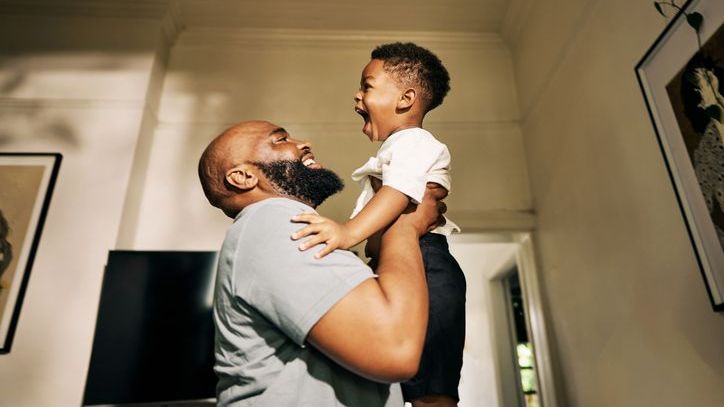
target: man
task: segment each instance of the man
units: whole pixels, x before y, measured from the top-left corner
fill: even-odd
[[[301,226],[291,222],[291,218],[303,212],[310,212],[329,196],[341,190],[343,184],[336,175],[317,164],[309,143],[293,139],[283,128],[264,121],[243,122],[225,131],[208,145],[199,162],[199,174],[204,192],[210,203],[234,219],[220,252],[214,305],[216,372],[219,377],[217,393],[219,406],[365,406],[402,406],[399,386],[386,384],[404,380],[414,375],[418,367],[427,321],[427,293],[418,238],[435,226],[445,206],[437,201],[446,194],[443,188],[430,188],[422,203],[401,216],[383,235],[376,277],[358,258],[348,251],[336,251],[321,259],[316,259],[313,251],[300,251],[290,236]]]

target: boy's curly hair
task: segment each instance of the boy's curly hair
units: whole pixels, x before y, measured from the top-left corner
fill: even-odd
[[[383,61],[385,71],[391,74],[401,85],[406,86],[416,85],[421,91],[426,113],[440,105],[450,89],[448,72],[438,57],[430,51],[413,43],[404,43],[396,42],[378,46],[371,52],[371,58]]]

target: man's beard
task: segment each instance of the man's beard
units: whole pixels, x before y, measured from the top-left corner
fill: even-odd
[[[280,192],[298,199],[316,208],[330,196],[344,189],[344,183],[333,171],[325,169],[310,169],[297,160],[280,160],[265,163],[261,162],[252,163],[259,168],[274,186],[278,188]]]

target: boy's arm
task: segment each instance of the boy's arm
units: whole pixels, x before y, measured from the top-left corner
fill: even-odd
[[[403,193],[389,186],[382,186],[356,216],[345,223],[345,226],[350,233],[354,242],[350,247],[355,245],[366,239],[376,232],[388,226],[401,215],[410,202],[410,198]]]
[[[419,246],[419,237],[435,225],[437,216],[446,208],[436,201],[447,195],[443,188],[430,188],[421,204],[416,206],[411,205],[414,213],[402,215],[384,234],[378,270],[378,278],[366,280],[351,291],[331,308],[315,325],[308,334],[307,340],[337,363],[358,374],[376,381],[393,382],[405,380],[414,375],[417,371],[424,341],[428,312],[428,298],[422,259]]]
[[[309,225],[296,232],[291,237],[296,240],[313,234],[314,236],[300,244],[300,250],[304,250],[326,242],[326,246],[315,257],[322,257],[330,253],[337,248],[347,249],[366,239],[376,232],[388,226],[401,215],[410,202],[409,198],[401,192],[389,186],[384,186],[379,189],[365,206],[355,217],[344,224],[339,224],[331,220],[312,213],[301,214],[291,219],[296,222],[308,222]]]

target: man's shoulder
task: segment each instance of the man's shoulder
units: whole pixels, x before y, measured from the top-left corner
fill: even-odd
[[[291,216],[303,212],[314,212],[314,209],[307,205],[288,198],[279,197],[275,198],[268,198],[248,206],[242,210],[235,220],[235,223],[243,222],[256,221],[263,219],[273,222],[288,222],[290,217],[283,217],[290,214]]]
[[[291,218],[299,213],[315,211],[314,209],[300,202],[285,198],[269,198],[248,206],[238,214],[229,230],[228,236],[235,236],[244,240],[246,244],[256,244],[267,238],[273,239],[282,236],[288,236],[301,226],[292,222]]]

